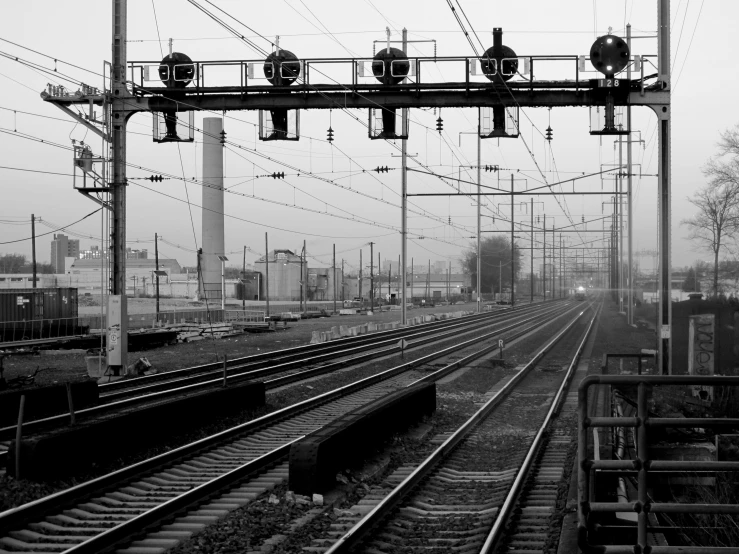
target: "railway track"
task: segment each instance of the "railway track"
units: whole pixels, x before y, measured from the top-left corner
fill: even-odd
[[[540,327],[566,317],[579,306],[568,304],[545,316],[531,316],[527,321],[498,325],[488,333],[440,350],[351,384],[299,403],[196,442],[72,488],[0,514],[0,552],[98,552],[124,542],[128,547],[117,552],[142,552],[141,548],[168,548],[285,479],[286,473],[285,458],[292,442],[348,411],[416,381],[423,374],[414,369],[470,349],[472,353],[422,378],[426,380],[439,379],[466,364],[497,349],[497,338],[504,335],[508,341],[525,336]],[[485,340],[493,343],[479,350]],[[171,522],[176,514],[187,513]]]
[[[561,302],[551,302],[523,308],[444,322],[420,329],[414,328],[386,332],[319,345],[309,345],[226,361],[227,380],[231,383],[248,380],[265,380],[269,377],[283,374],[266,382],[267,389],[282,386],[400,351],[397,345],[398,337],[406,339],[408,350],[435,342],[453,339],[462,334],[478,331],[480,327],[506,320],[522,319],[556,310]],[[100,385],[101,405],[76,411],[76,417],[80,421],[150,402],[157,402],[222,386],[224,369],[223,363],[204,365]],[[23,435],[66,426],[70,420],[67,413],[34,421],[24,422]],[[15,437],[16,426],[0,427],[0,464],[4,463],[9,442]]]
[[[563,476],[576,430],[571,424],[577,405],[577,392],[568,392],[572,379],[582,379],[587,368],[578,369],[578,362],[597,316],[594,312],[581,338],[568,334],[574,322],[556,336],[508,382],[499,386],[490,399],[456,432],[436,438],[441,445],[418,466],[399,467],[381,486],[377,487],[334,523],[328,536],[313,541],[311,551],[333,554],[352,552],[388,553],[395,552],[542,552],[551,539],[550,519],[555,510],[559,484]],[[546,360],[547,364],[567,362],[567,369],[556,392],[542,385],[541,372],[532,379],[533,371]],[[574,355],[562,352],[570,348],[575,351]]]

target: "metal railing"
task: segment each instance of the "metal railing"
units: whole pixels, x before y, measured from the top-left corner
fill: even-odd
[[[739,418],[658,418],[650,416],[648,409],[648,395],[652,386],[663,385],[734,387],[739,385],[739,377],[659,376],[621,376],[593,375],[585,378],[578,388],[578,496],[578,545],[583,552],[603,554],[664,553],[699,554],[736,552],[736,548],[717,547],[654,546],[648,544],[649,515],[682,513],[739,515],[739,504],[712,504],[653,502],[648,494],[650,472],[684,472],[689,471],[718,472],[739,470],[739,462],[654,460],[649,458],[648,430],[670,428],[739,428]],[[592,385],[637,386],[637,413],[631,417],[588,417],[588,391]],[[588,433],[590,429],[599,427],[618,427],[635,429],[637,449],[635,460],[600,460],[589,457]],[[589,542],[592,513],[633,512],[637,514],[637,543],[633,545],[596,545]],[[624,475],[637,474],[637,500],[633,502],[591,502],[591,473],[596,470],[606,470]]]
[[[390,71],[394,76],[408,76],[408,83],[398,86],[411,89],[447,86],[450,79],[469,88],[489,87],[490,77],[498,73],[496,60],[466,56],[433,56],[429,57],[413,57],[393,62]],[[372,58],[309,58],[280,64],[280,73],[283,78],[296,79],[295,86],[320,86],[324,89],[347,87],[366,90],[378,88],[373,68],[380,70],[380,77],[385,73],[385,65]],[[242,90],[249,88],[272,88],[268,80],[274,77],[274,63],[263,60],[204,60],[178,65],[192,69],[187,75],[177,79],[190,85],[185,91],[207,91],[220,87]],[[571,55],[537,55],[503,59],[504,62],[516,60],[517,64],[513,79],[507,83],[507,87],[530,88],[540,87],[534,79],[534,66],[537,71],[537,80],[546,80],[543,86],[552,87],[558,79],[568,79],[555,84],[577,89],[590,87],[589,79],[601,77],[588,63],[583,63],[583,56]],[[129,61],[127,72],[136,89],[158,91],[162,89],[162,77],[159,72],[160,67],[165,72],[164,79],[168,79],[170,68],[159,61]],[[635,70],[635,79],[644,78],[645,66],[654,63],[654,55],[639,56],[639,70]],[[296,64],[300,71],[287,67],[292,63]],[[583,66],[588,75],[583,76]],[[401,64],[407,71],[400,71]],[[486,64],[491,65],[486,72]],[[443,65],[444,71],[438,69]]]

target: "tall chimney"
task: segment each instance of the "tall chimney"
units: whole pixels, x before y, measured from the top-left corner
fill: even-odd
[[[203,161],[202,230],[202,245],[203,253],[201,263],[202,279],[199,285],[200,294],[210,299],[220,297],[221,285],[221,262],[217,256],[225,254],[224,222],[223,147],[221,143],[221,134],[223,130],[223,119],[218,117],[209,117],[203,119]]]

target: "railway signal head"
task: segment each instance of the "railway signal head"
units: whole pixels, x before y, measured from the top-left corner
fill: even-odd
[[[195,67],[188,56],[179,52],[173,52],[163,58],[159,65],[158,72],[161,80],[166,87],[171,88],[185,88],[195,76]]]
[[[629,62],[630,54],[629,47],[623,39],[614,35],[609,34],[597,38],[591,47],[590,52],[590,59],[592,64],[596,70],[602,73],[607,77],[612,77],[617,73],[623,70]]]

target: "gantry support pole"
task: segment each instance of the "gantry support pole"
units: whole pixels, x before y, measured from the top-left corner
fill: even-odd
[[[401,304],[401,325],[404,326],[407,321],[407,232],[407,139],[401,139],[401,210],[402,214],[401,233],[401,267],[402,283],[399,283],[399,293]],[[406,129],[408,117],[408,108],[402,108],[402,133]],[[404,28],[402,32],[402,41],[403,53],[407,48],[407,30]]]
[[[623,190],[623,135],[619,135],[618,145],[619,155],[618,189],[619,195],[617,199],[618,221],[618,243],[619,247],[618,252],[618,294],[619,312],[624,312],[624,287],[623,258],[624,238],[623,215],[623,200],[622,196]]]
[[[629,135],[627,145],[627,206],[628,216],[627,223],[628,245],[628,268],[627,283],[628,289],[627,300],[628,304],[627,311],[627,322],[630,326],[634,324],[634,301],[633,294],[634,290],[633,253],[633,218],[632,213],[633,209],[632,198],[632,145],[631,135]],[[631,133],[631,106],[627,106],[626,110],[627,116],[627,128]],[[631,46],[631,25],[627,24],[627,45],[630,52]],[[630,82],[631,79],[631,64],[628,64],[627,77]]]
[[[671,374],[671,243],[671,191],[670,146],[670,104],[655,109],[658,116],[659,159],[658,166],[659,183],[660,241],[659,247],[660,255],[660,291],[659,314],[660,327],[659,332],[659,357],[662,374]],[[660,0],[658,18],[658,82],[662,83],[663,90],[670,94],[670,0]]]
[[[477,311],[479,314],[482,310],[481,285],[481,203],[481,138],[480,110],[478,107],[477,151],[477,190],[478,194],[477,199],[477,269],[477,281],[476,285],[477,297]]]
[[[109,372],[126,374],[128,346],[128,325],[126,291],[126,126],[129,113],[125,104],[130,95],[126,87],[127,0],[113,0],[111,96],[111,127],[110,131],[112,163],[112,190],[113,222],[111,237],[112,270],[111,283],[112,300],[119,307],[108,311],[108,360]]]
[[[514,230],[514,174],[511,174],[511,294],[510,298],[512,307],[514,306],[515,298],[515,291],[514,293],[515,285],[515,261],[514,240],[515,239]]]

